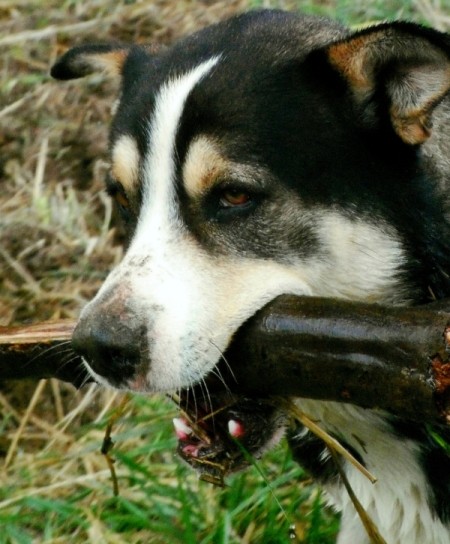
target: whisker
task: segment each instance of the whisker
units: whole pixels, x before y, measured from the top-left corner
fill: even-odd
[[[26,367],[40,358],[44,356],[48,356],[51,351],[61,349],[61,353],[66,353],[69,351],[74,351],[68,348],[72,341],[68,340],[66,341],[62,341],[50,346],[44,350],[39,352],[34,356],[28,360],[24,366]]]
[[[73,352],[68,351],[66,354],[66,359],[63,359],[63,362],[61,363],[59,368],[62,369],[66,367],[71,364],[71,363],[76,361],[79,360],[79,356],[75,354],[73,354]]]
[[[180,406],[183,410],[187,410],[190,403],[190,386],[187,386],[184,390],[184,395],[180,397]],[[182,406],[181,407],[181,402],[183,402]]]
[[[78,389],[79,389],[83,388],[86,384],[90,383],[89,380],[89,376],[85,374],[84,376],[85,376],[80,384],[79,383]],[[77,377],[77,378],[82,375],[81,371],[80,371]]]
[[[76,383],[81,376],[85,376],[82,381],[76,388],[80,389],[88,383],[91,378],[91,376],[85,365],[83,360],[80,360],[81,364],[77,365],[79,369],[77,373],[74,376],[73,383]],[[66,367],[72,363],[80,359],[78,355],[74,354],[72,350],[67,350],[66,356],[66,360],[60,365],[60,370]]]
[[[198,413],[199,415],[197,400],[195,389],[195,384],[190,380],[189,379],[189,384],[187,388],[186,403],[186,410],[184,411],[189,411],[189,409],[193,401],[193,409],[196,421],[198,418]],[[192,393],[192,402],[189,398],[190,393]]]
[[[207,406],[207,412],[209,413],[213,412],[213,406],[211,396],[209,391],[208,386],[204,378],[202,378],[201,382],[200,382],[206,406]],[[205,398],[205,391],[206,393],[207,398]],[[213,422],[214,424],[214,420],[213,418]]]
[[[85,365],[83,363],[85,377],[79,387],[80,389],[89,383],[90,383],[90,379],[92,378],[90,373],[87,369]],[[81,368],[79,374],[80,375],[82,375],[83,370]],[[92,383],[97,384],[96,380]]]
[[[215,368],[210,371],[211,373],[212,374],[217,377],[217,378],[222,384],[227,392],[231,394],[232,393],[230,388],[224,379],[219,369],[220,368]]]
[[[215,343],[210,339],[209,340],[210,344],[217,350],[220,356],[221,360],[223,360],[231,375],[235,382],[237,383],[237,380],[233,371],[228,361],[223,353]]]
[[[195,384],[191,384],[190,386],[190,390],[191,390],[194,403],[195,411],[195,418],[197,421],[199,417],[199,413],[196,390],[195,388]]]

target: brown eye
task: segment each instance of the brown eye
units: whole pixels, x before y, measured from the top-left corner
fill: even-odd
[[[246,205],[250,200],[250,195],[246,192],[239,189],[235,189],[229,188],[222,191],[220,200],[220,204],[224,207],[238,207]]]
[[[127,197],[121,191],[117,191],[114,195],[114,198],[117,204],[122,208],[127,209],[129,206],[129,202]]]
[[[117,206],[118,211],[120,216],[125,223],[129,222],[131,218],[130,202],[120,182],[114,179],[111,175],[107,175],[106,182],[106,190],[108,194],[114,201]]]

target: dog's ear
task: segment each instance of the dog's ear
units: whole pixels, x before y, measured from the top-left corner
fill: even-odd
[[[413,145],[424,143],[430,135],[433,110],[450,90],[450,36],[446,34],[411,23],[396,22],[383,24],[365,29],[344,40],[328,46],[326,52],[329,62],[341,75],[350,87],[355,100],[364,110],[365,115],[373,118],[375,108],[379,106],[380,100],[386,104],[394,130],[405,143]]]
[[[52,67],[50,73],[55,79],[64,80],[68,80],[82,77],[97,72],[105,71],[112,75],[120,75],[122,70],[123,65],[129,53],[130,46],[118,44],[94,44],[77,46],[70,49],[60,57]]]

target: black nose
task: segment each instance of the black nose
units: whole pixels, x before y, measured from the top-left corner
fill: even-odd
[[[129,325],[134,321],[122,311],[118,312],[116,308],[103,305],[97,308],[88,309],[80,319],[74,331],[72,339],[72,345],[75,351],[82,355],[94,372],[105,378],[114,386],[118,387],[133,376],[140,361],[143,347],[144,335],[141,327],[136,327]]]

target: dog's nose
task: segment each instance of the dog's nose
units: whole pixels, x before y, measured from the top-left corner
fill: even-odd
[[[85,312],[79,321],[74,331],[72,339],[72,346],[86,361],[94,372],[105,378],[112,385],[118,387],[134,375],[140,359],[144,336],[142,329],[131,325],[132,319],[121,311],[115,311],[109,306],[101,305]]]

